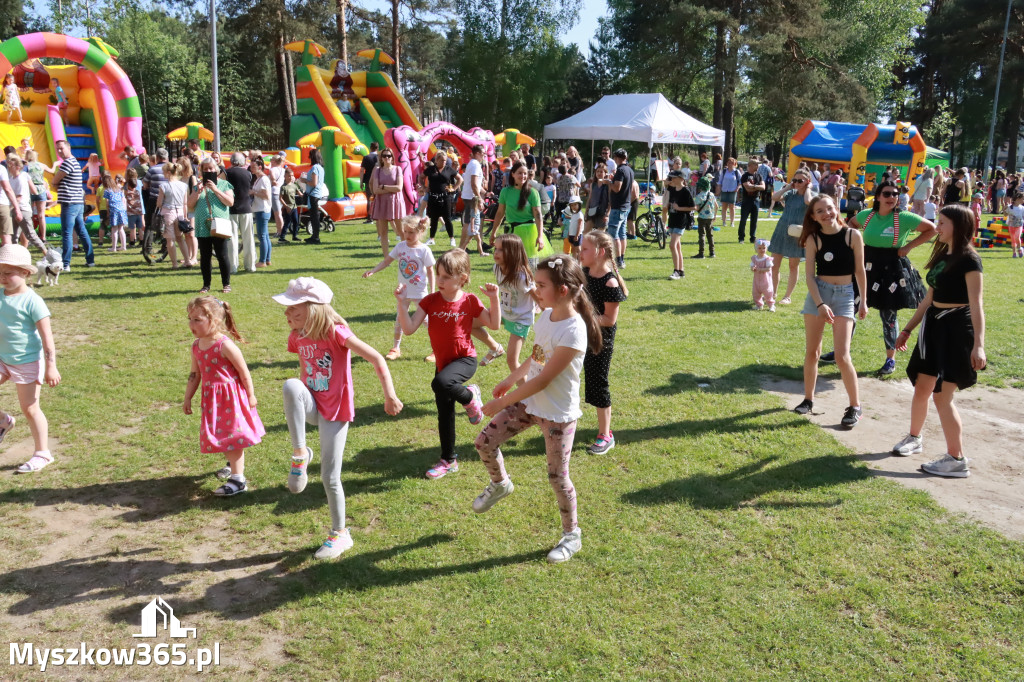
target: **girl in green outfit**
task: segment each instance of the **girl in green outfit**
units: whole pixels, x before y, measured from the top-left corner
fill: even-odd
[[[510,174],[510,186],[501,190],[499,202],[490,237],[490,245],[494,246],[494,241],[503,220],[507,219],[513,233],[520,237],[524,245],[531,268],[535,270],[540,259],[555,254],[543,231],[540,195],[529,185],[529,171],[524,163],[517,161],[512,167]]]

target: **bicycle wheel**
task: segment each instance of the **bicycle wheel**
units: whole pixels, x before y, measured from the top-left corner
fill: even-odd
[[[665,249],[667,237],[667,229],[660,216],[655,216],[654,221],[656,224],[658,245],[660,249]]]
[[[656,217],[649,212],[638,217],[636,221],[636,233],[640,239],[646,242],[651,243],[655,242],[657,238],[656,226],[653,221]]]

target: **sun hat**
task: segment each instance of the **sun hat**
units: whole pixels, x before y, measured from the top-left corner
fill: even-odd
[[[27,248],[18,244],[8,244],[0,248],[0,265],[7,265],[19,267],[33,274],[37,272],[37,267],[31,263],[31,255]]]
[[[333,297],[333,293],[326,283],[312,277],[301,277],[290,281],[286,291],[271,298],[277,302],[286,306],[296,305],[305,302],[321,304],[329,304]]]
[[[581,197],[577,195],[571,195],[567,205],[570,205],[576,203],[582,204],[583,203]]]

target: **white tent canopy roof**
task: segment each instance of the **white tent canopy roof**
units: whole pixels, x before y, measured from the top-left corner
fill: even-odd
[[[589,108],[562,121],[545,126],[544,137],[548,139],[571,139],[616,140],[646,142],[649,146],[655,143],[724,146],[724,132],[703,123],[686,114],[672,104],[661,93],[607,95]]]

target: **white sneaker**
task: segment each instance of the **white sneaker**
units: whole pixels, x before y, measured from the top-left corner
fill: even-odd
[[[564,533],[557,545],[548,553],[547,558],[548,562],[553,563],[560,563],[569,560],[581,547],[581,531],[578,527],[570,533]]]
[[[426,242],[427,247],[428,246],[432,246],[435,245],[435,240],[431,238]]]
[[[337,557],[347,550],[351,548],[354,544],[348,529],[347,528],[341,531],[336,531],[332,530],[323,544],[314,554],[314,559],[331,559]]]
[[[505,481],[498,483],[490,482],[479,496],[475,498],[472,504],[473,511],[477,513],[482,513],[490,509],[499,500],[513,492],[514,486],[510,479],[505,479]]]
[[[292,456],[291,461],[291,468],[287,482],[287,486],[290,491],[294,493],[301,493],[307,485],[308,481],[308,475],[307,471],[308,465],[313,459],[313,453],[311,449],[307,447],[305,456]]]
[[[900,456],[909,456],[915,454],[920,454],[923,450],[923,441],[921,436],[908,435],[893,447],[891,453]]]
[[[964,478],[970,476],[969,465],[969,461],[965,456],[958,460],[947,453],[941,457],[925,464],[921,465],[921,470],[930,474],[946,477],[951,477]]]
[[[450,241],[450,246],[454,249],[457,245],[456,241],[453,237]]]

